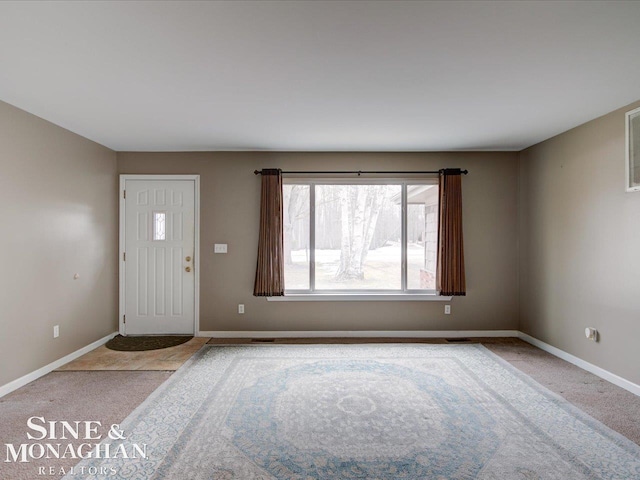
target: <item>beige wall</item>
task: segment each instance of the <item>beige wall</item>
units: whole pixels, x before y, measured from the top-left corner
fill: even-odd
[[[115,152],[0,101],[0,217],[2,224],[0,239],[0,386],[48,364],[117,330],[117,181]],[[53,339],[53,325],[60,325],[60,338]],[[73,279],[75,272],[81,276],[77,281]]]
[[[640,384],[640,349],[637,344],[640,328],[640,193],[624,193],[625,132],[625,112],[639,105],[635,104],[613,112],[525,150],[520,155],[519,223],[520,295],[520,329],[541,340],[636,383]],[[585,337],[583,329],[588,326],[597,328],[602,336],[599,343],[590,342]]]
[[[517,158],[517,153],[299,153],[219,152],[215,153],[118,153],[118,173],[175,174],[201,174],[201,310],[200,329],[204,331],[269,330],[472,330],[517,329]],[[470,174],[463,178],[464,228],[466,250],[468,296],[452,300],[452,315],[443,315],[443,302],[271,302],[252,296],[258,234],[260,179],[253,174],[253,170],[269,167],[300,170],[431,170],[447,167],[469,168]],[[213,255],[213,243],[228,243],[230,253]],[[239,303],[245,303],[246,313],[240,316],[236,310]]]

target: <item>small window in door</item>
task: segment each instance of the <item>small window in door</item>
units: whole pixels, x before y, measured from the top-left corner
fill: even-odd
[[[153,241],[162,241],[166,240],[166,212],[154,212],[153,217]]]

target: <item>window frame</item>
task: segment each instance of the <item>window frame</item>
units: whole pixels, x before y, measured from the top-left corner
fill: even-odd
[[[414,299],[421,297],[440,298],[436,289],[408,289],[408,249],[407,240],[408,206],[407,202],[408,198],[407,189],[409,185],[433,185],[438,186],[438,177],[429,176],[416,178],[394,177],[375,178],[360,176],[356,178],[334,177],[313,177],[283,176],[283,185],[309,185],[309,289],[286,289],[286,274],[285,278],[285,295],[281,299],[296,297],[302,299],[313,297],[318,299],[325,298],[330,300],[356,298],[358,297],[370,299],[377,296],[386,299],[398,299],[402,297]],[[316,240],[315,235],[316,218],[315,213],[315,187],[319,185],[401,185],[401,289],[315,289],[315,244]]]

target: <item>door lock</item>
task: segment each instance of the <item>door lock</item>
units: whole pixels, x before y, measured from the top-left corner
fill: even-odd
[[[191,257],[189,256],[187,256],[185,260],[188,262],[191,261]]]

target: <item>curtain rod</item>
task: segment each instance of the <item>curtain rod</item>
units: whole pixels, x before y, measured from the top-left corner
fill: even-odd
[[[356,174],[359,176],[362,174],[440,174],[447,171],[455,170],[464,175],[468,174],[468,170],[464,170],[448,168],[449,169],[443,169],[431,171],[356,171],[282,171],[281,174],[306,174],[310,175],[333,174]],[[258,175],[262,174],[262,170],[254,170],[254,174]]]

